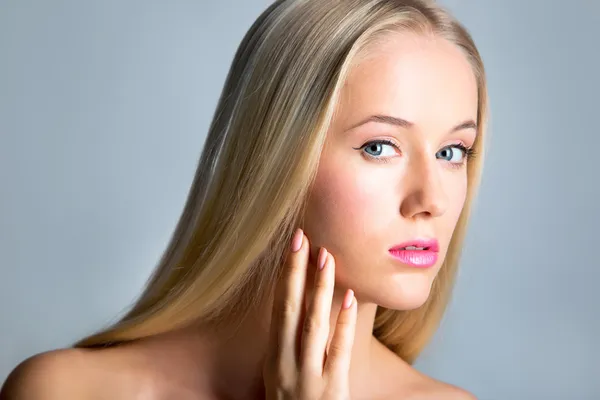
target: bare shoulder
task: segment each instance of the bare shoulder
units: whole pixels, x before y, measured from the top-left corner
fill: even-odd
[[[155,398],[146,391],[153,390],[153,385],[146,384],[152,381],[145,368],[129,354],[119,349],[88,350],[84,349],[61,349],[38,354],[23,361],[9,375],[0,392],[0,400],[51,400],[55,399],[68,400],[74,399],[83,400],[92,398],[97,399],[132,399],[143,394],[148,398]]]
[[[401,398],[407,400],[477,400],[476,396],[466,390],[459,387],[433,378],[416,369],[401,359],[395,354],[378,342],[375,342],[376,348],[379,354],[380,363],[376,375],[380,380],[376,386],[380,388],[385,387],[384,391],[377,394],[376,398]]]
[[[448,400],[477,400],[476,396],[470,392],[466,390],[456,386],[447,383],[437,382],[437,387],[432,388],[431,392],[431,399]]]
[[[11,372],[0,390],[0,400],[4,400],[69,399],[82,398],[81,386],[82,365],[86,363],[86,357],[80,350],[72,349],[66,349],[41,353],[31,357],[22,362]]]
[[[470,392],[457,386],[436,380],[432,378],[423,376],[419,384],[414,385],[411,395],[407,397],[407,399],[414,400],[477,400],[476,396]]]

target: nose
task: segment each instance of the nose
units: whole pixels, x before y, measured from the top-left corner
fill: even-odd
[[[448,205],[448,199],[444,189],[439,163],[435,160],[431,160],[423,158],[419,160],[414,160],[409,164],[405,178],[404,193],[400,208],[401,214],[406,218],[429,217],[439,217],[445,213]]]

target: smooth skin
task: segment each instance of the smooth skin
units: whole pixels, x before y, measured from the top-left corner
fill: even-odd
[[[469,126],[453,131],[458,124],[477,118],[477,86],[471,67],[463,53],[453,44],[443,39],[403,33],[391,35],[388,40],[377,44],[370,58],[353,69],[343,90],[339,108],[328,135],[306,213],[302,250],[289,253],[275,303],[257,304],[251,316],[230,339],[221,332],[194,327],[148,338],[123,346],[99,350],[66,349],[44,353],[26,360],[12,373],[0,395],[0,400],[141,399],[295,399],[436,400],[475,399],[470,392],[425,376],[391,352],[371,334],[378,305],[404,310],[418,307],[429,297],[431,285],[440,269],[467,194],[466,156],[456,145],[473,146],[477,130]],[[431,268],[418,269],[400,264],[387,253],[392,245],[422,236],[439,240],[439,262]],[[374,121],[358,126],[360,122],[375,114],[402,118],[411,124],[400,126]],[[319,253],[328,252],[325,269],[318,270]],[[351,289],[355,296],[349,309],[341,307]],[[391,140],[394,145],[371,143],[383,139]],[[300,307],[301,292],[306,302]]]

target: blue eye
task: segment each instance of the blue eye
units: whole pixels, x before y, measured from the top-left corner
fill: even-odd
[[[455,164],[459,164],[463,163],[465,158],[467,154],[467,150],[464,146],[460,145],[452,145],[444,148],[439,151],[436,155],[437,158],[442,159]]]
[[[387,163],[393,158],[400,153],[398,146],[393,142],[389,140],[376,140],[365,143],[363,146],[353,149],[362,151],[364,156],[375,161]],[[454,144],[445,147],[438,151],[435,155],[436,158],[445,160],[450,163],[454,167],[460,167],[466,164],[467,159],[471,158],[474,154],[474,150],[466,147],[462,144]]]
[[[363,147],[364,151],[371,157],[381,157],[379,156],[388,157],[396,155],[396,146],[392,142],[384,141],[375,141],[367,143]]]

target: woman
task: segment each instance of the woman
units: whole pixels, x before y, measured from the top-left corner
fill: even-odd
[[[0,399],[350,399],[473,399],[468,391],[424,376],[410,366],[436,329],[449,298],[481,166],[487,110],[486,81],[481,57],[465,28],[431,0],[277,0],[257,20],[243,40],[233,62],[210,129],[188,200],[172,239],[144,293],[126,316],[113,326],[78,342],[73,348],[44,353],[26,360],[10,374]]]

